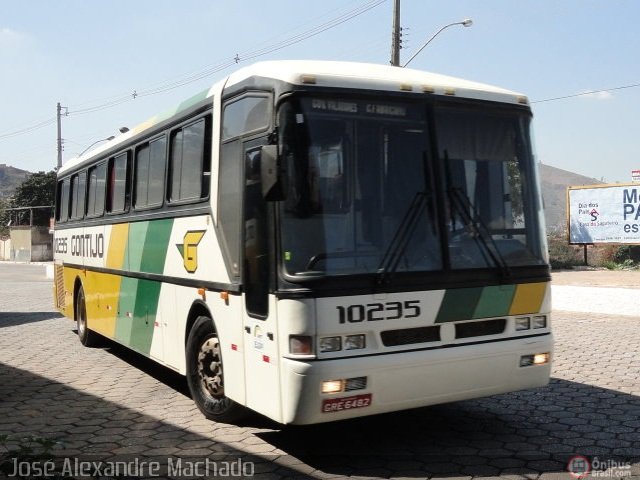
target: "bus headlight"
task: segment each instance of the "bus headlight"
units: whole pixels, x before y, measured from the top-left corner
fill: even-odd
[[[350,335],[345,337],[344,348],[345,350],[362,349],[366,348],[366,342],[364,333],[357,335]]]
[[[342,349],[342,342],[341,337],[337,336],[338,337],[326,337],[320,338],[319,343],[319,348],[320,352],[333,352],[338,351]]]
[[[533,317],[532,326],[533,329],[544,328],[548,327],[547,326],[547,317],[543,315],[544,316],[535,316]]]
[[[515,330],[518,331],[526,330],[530,329],[530,317],[516,317],[515,320]]]

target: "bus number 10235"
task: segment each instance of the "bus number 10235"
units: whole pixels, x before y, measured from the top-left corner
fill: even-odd
[[[378,303],[349,305],[350,306],[337,306],[339,314],[339,324],[350,323],[356,323],[364,321],[394,320],[402,318],[412,318],[417,317],[421,314],[420,303],[419,299],[410,301]]]

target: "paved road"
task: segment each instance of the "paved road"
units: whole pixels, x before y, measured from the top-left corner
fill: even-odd
[[[625,466],[608,471],[615,478],[640,478],[640,317],[562,312],[553,315],[557,341],[552,383],[546,388],[324,425],[283,428],[257,415],[239,426],[213,423],[203,419],[188,397],[184,379],[114,344],[102,349],[83,349],[74,332],[74,324],[53,313],[50,282],[30,266],[0,264],[0,432],[20,437],[31,434],[63,441],[56,455],[108,459],[132,459],[132,455],[166,459],[169,455],[201,460],[208,456],[219,463],[242,461],[245,468],[251,465],[258,478],[483,478],[570,478],[566,471],[567,460],[578,453],[611,467],[613,460]]]

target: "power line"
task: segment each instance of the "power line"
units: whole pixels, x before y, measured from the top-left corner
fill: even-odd
[[[30,126],[0,134],[0,139],[4,139],[13,137],[34,131],[43,128],[52,124],[56,122],[56,118],[52,116],[52,118],[39,122]]]
[[[583,96],[586,96],[595,94],[615,91],[620,90],[633,88],[640,87],[640,83],[635,84],[627,85],[615,87],[605,89],[595,90],[557,97],[540,100],[531,101],[530,103],[541,103],[561,100]]]
[[[264,47],[260,47],[238,54],[234,58],[230,58],[208,66],[203,69],[178,77],[174,80],[161,83],[139,91],[135,90],[130,93],[109,97],[107,102],[75,110],[69,109],[67,116],[83,115],[114,107],[133,100],[137,98],[160,94],[189,84],[205,78],[241,62],[245,62],[277,51],[311,38],[363,14],[388,0],[370,0],[321,24],[306,30],[301,33],[273,43],[263,42]],[[19,129],[0,134],[0,140],[17,136],[43,128],[56,122],[56,117]],[[87,105],[91,101],[80,104]]]
[[[137,98],[160,94],[189,84],[207,77],[234,65],[261,57],[311,38],[361,15],[387,1],[388,0],[369,0],[363,4],[301,33],[271,44],[267,44],[263,47],[236,54],[235,57],[223,60],[216,64],[210,65],[205,68],[164,84],[139,91],[135,90],[130,94],[116,97],[110,102],[69,112],[69,115],[81,115],[94,112],[113,107]]]

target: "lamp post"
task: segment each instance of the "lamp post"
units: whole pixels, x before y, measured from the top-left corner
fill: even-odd
[[[110,141],[114,139],[116,137],[114,136],[109,136],[109,137],[102,139],[98,140],[94,142],[82,151],[78,156],[79,157],[81,156],[90,149],[97,144],[106,141]]]
[[[436,36],[446,29],[453,26],[457,25],[461,25],[464,27],[469,27],[473,25],[473,21],[470,19],[465,19],[464,21],[451,23],[440,28],[435,34],[430,37],[424,45],[402,66],[403,68],[407,66],[429,43],[434,40]]]

